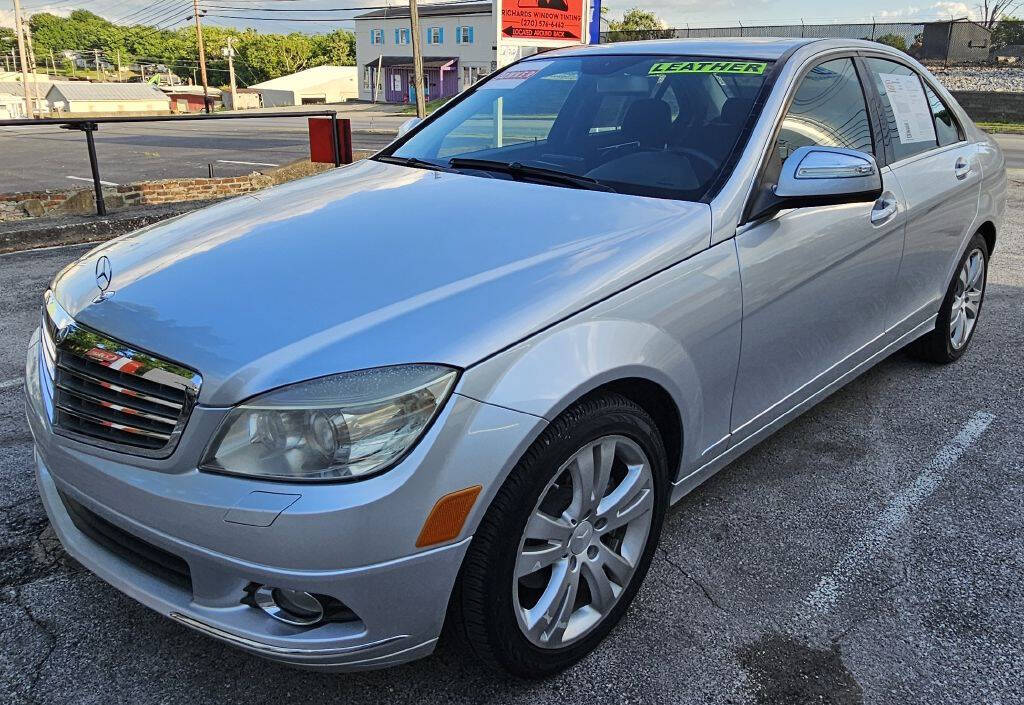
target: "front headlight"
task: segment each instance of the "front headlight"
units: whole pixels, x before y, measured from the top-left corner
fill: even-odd
[[[388,469],[414,445],[442,407],[458,374],[454,369],[437,365],[417,364],[364,370],[325,377],[283,387],[251,399],[231,410],[205,454],[200,469],[272,479],[298,481],[351,480],[364,478]]]

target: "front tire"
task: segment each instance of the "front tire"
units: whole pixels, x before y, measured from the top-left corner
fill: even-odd
[[[980,233],[976,233],[969,243],[956,269],[939,312],[934,330],[919,339],[912,345],[911,350],[917,357],[938,364],[949,364],[959,359],[966,351],[974,335],[981,312],[987,280],[989,253],[986,240]]]
[[[603,394],[578,403],[555,420],[529,449],[501,487],[476,532],[464,562],[452,607],[469,648],[486,663],[522,678],[544,678],[565,669],[591,652],[622,617],[646,575],[660,532],[667,500],[667,461],[663,443],[653,419],[639,406],[619,394]]]

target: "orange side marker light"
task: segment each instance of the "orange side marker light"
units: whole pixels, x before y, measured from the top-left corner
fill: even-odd
[[[433,545],[456,539],[460,533],[467,517],[482,489],[481,485],[476,485],[444,495],[435,503],[422,528],[415,545],[419,548]]]

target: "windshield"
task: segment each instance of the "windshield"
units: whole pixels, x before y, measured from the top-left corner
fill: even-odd
[[[530,60],[516,64],[475,88],[472,92],[387,154],[386,159],[423,167],[453,167],[463,173],[496,178],[512,178],[586,189],[589,184],[622,193],[691,200],[701,200],[718,177],[737,142],[768,72],[770,62],[686,57],[632,56],[580,56]],[[556,179],[555,172],[581,178]]]

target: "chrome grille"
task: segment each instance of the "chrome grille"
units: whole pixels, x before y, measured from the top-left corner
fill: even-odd
[[[54,429],[57,433],[99,446],[149,457],[165,457],[173,452],[196,399],[201,381],[198,374],[179,365],[136,349],[76,323],[58,304],[51,293],[47,292],[43,318],[42,354],[53,388]]]

